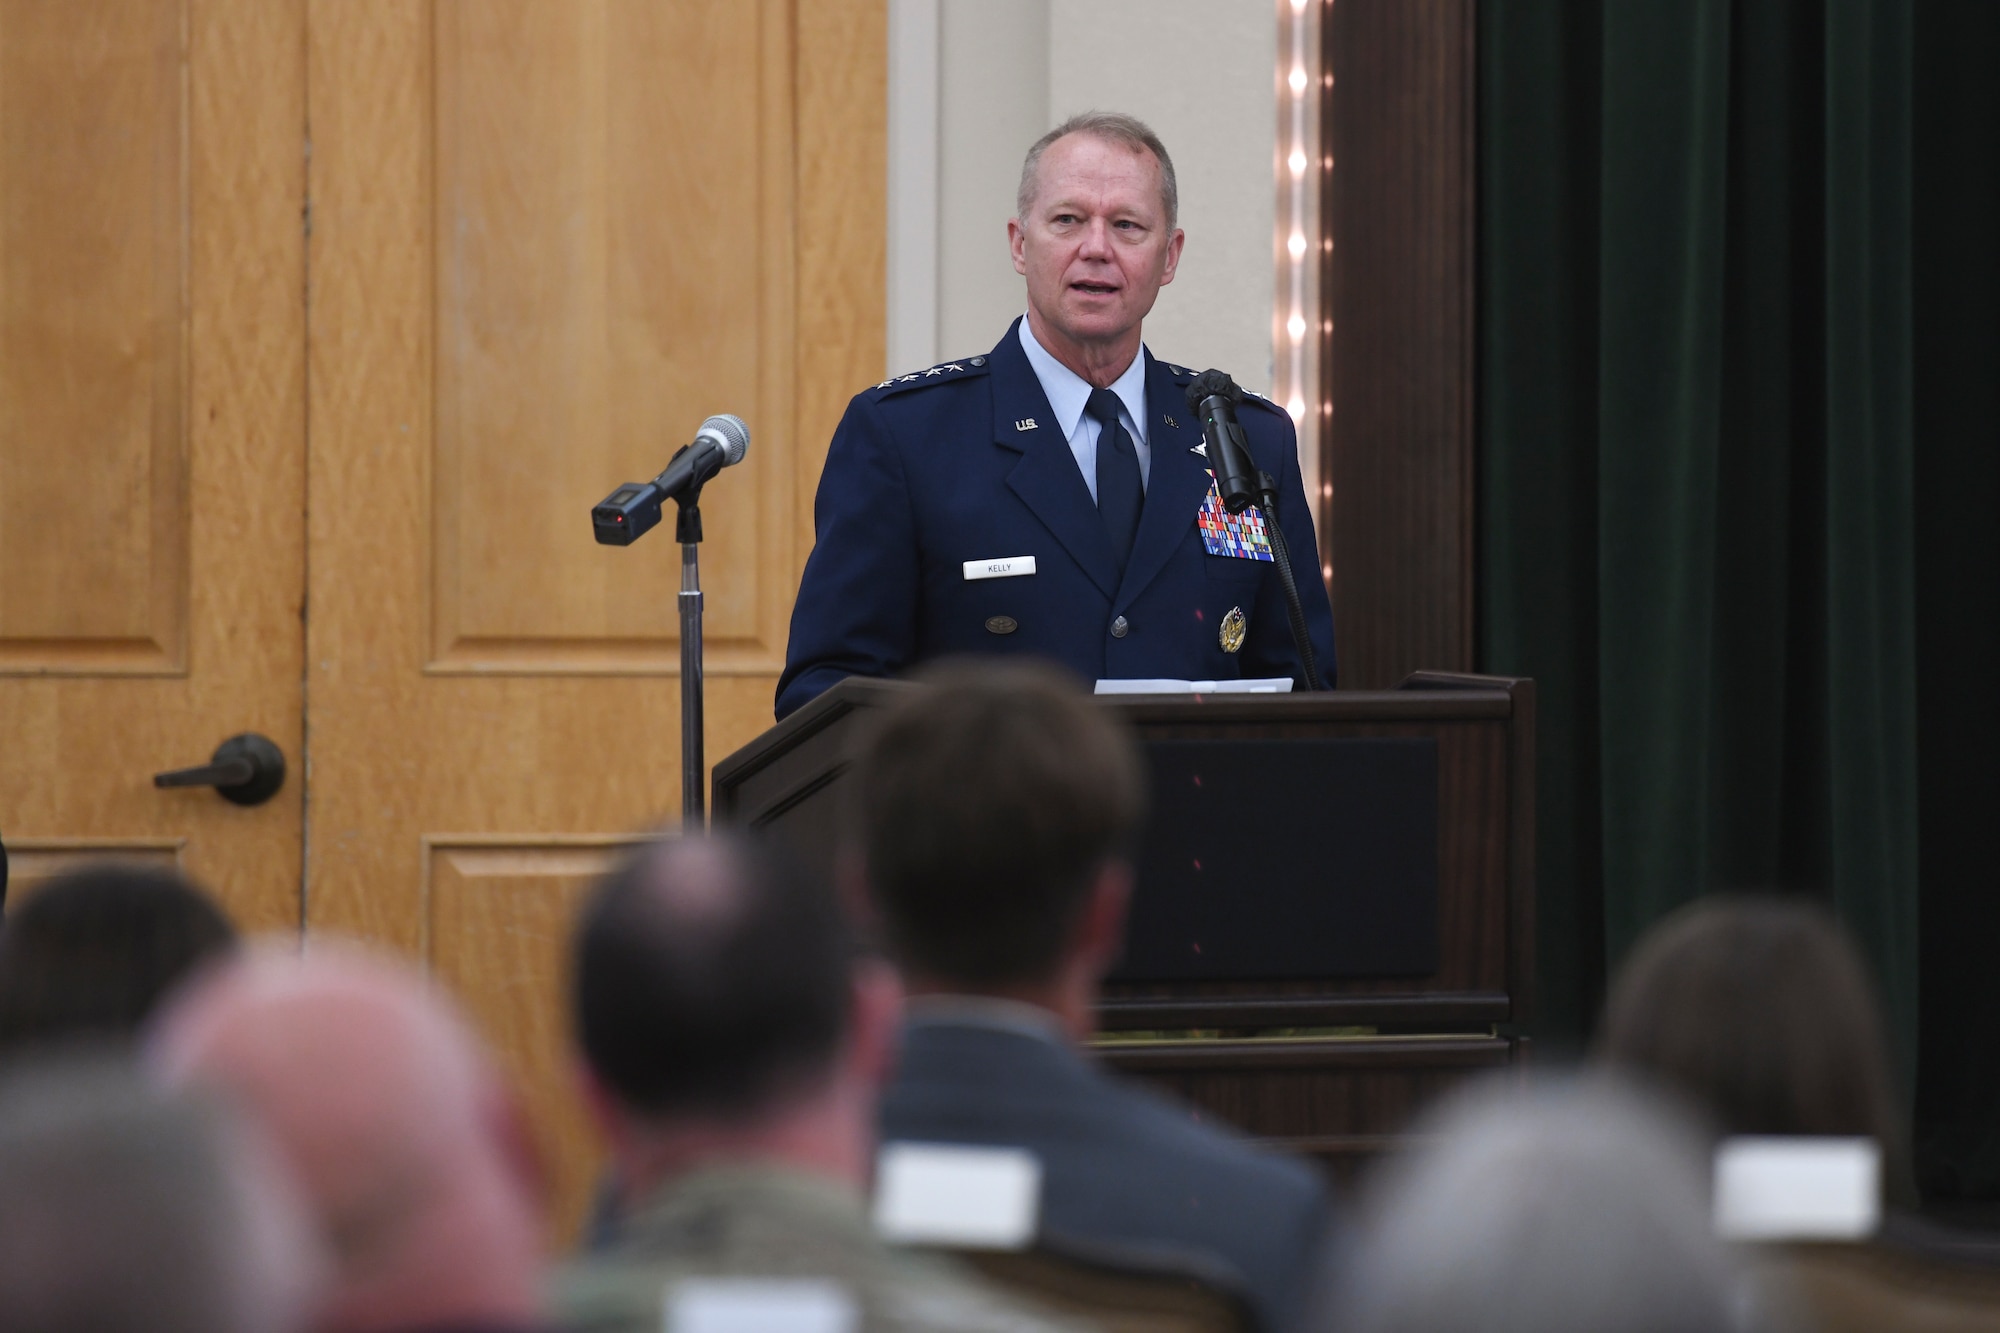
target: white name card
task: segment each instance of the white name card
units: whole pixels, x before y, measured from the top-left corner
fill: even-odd
[[[1018,556],[967,561],[963,563],[963,578],[968,581],[983,579],[1026,576],[1036,574],[1036,558],[1032,556]]]
[[[665,1292],[664,1333],[858,1333],[860,1322],[859,1308],[851,1293],[835,1282],[812,1279],[717,1278],[684,1280],[670,1285]]]
[[[1854,1240],[1872,1236],[1879,1226],[1882,1164],[1879,1144],[1868,1138],[1742,1136],[1726,1139],[1717,1148],[1714,1161],[1714,1220],[1717,1236],[1731,1241]]]
[[[1100,695],[1145,694],[1244,694],[1289,693],[1293,684],[1291,677],[1196,681],[1159,678],[1103,679],[1096,681],[1094,692]]]
[[[876,1232],[891,1243],[974,1249],[1020,1250],[1032,1243],[1038,1228],[1041,1169],[1038,1157],[1025,1149],[895,1142],[885,1144],[878,1153],[874,1213]]]

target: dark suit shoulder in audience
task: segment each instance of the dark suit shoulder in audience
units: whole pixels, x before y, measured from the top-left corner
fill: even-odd
[[[1193,1112],[1112,1077],[1070,1046],[1053,1027],[1040,1031],[1030,1009],[1010,1016],[1004,1002],[972,1001],[992,1014],[925,1015],[908,1024],[898,1073],[883,1100],[882,1140],[1025,1146],[1039,1156],[1043,1170],[1041,1235],[1053,1244],[1102,1242],[1190,1257],[1206,1268],[1223,1260],[1270,1329],[1291,1328],[1297,1321],[1330,1239],[1330,1212],[1326,1188],[1310,1166],[1254,1148],[1234,1134],[1196,1122]]]

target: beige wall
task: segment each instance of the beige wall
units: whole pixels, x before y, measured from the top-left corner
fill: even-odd
[[[1173,154],[1180,182],[1181,224],[1189,237],[1178,279],[1163,291],[1145,332],[1156,355],[1185,364],[1222,367],[1248,387],[1265,392],[1271,383],[1276,117],[1276,8],[1271,0],[1050,0],[1050,123],[1082,109],[1126,110],[1151,123]]]
[[[1147,326],[1148,345],[1167,360],[1228,368],[1244,385],[1264,391],[1271,383],[1272,332],[1276,7],[1265,0],[896,0],[891,23],[909,41],[935,40],[935,61],[908,55],[892,68],[892,181],[902,181],[890,260],[890,370],[901,372],[928,360],[986,349],[1026,304],[1023,288],[1006,255],[1005,231],[1024,150],[1041,132],[1073,112],[1094,108],[1129,110],[1157,128],[1176,160],[1188,247],[1179,279],[1164,292]],[[935,181],[935,198],[923,195],[925,180]]]

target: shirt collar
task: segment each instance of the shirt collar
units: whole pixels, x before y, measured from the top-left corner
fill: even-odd
[[[1065,440],[1074,437],[1093,387],[1041,346],[1032,332],[1029,318],[1024,314],[1019,323],[1019,340],[1056,417],[1057,423]],[[1122,402],[1130,427],[1136,428],[1136,441],[1141,444],[1147,443],[1145,403],[1145,372],[1146,350],[1142,344],[1132,363],[1110,387]]]
[[[914,1026],[929,1025],[968,1026],[1011,1032],[1061,1044],[1066,1043],[1062,1022],[1053,1012],[1031,1004],[1002,997],[960,994],[928,994],[906,998],[903,1008],[904,1022]]]

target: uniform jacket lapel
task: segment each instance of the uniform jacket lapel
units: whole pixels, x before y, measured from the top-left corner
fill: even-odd
[[[1115,596],[1119,585],[1116,562],[1102,521],[1060,427],[1019,342],[1016,328],[1012,326],[992,352],[989,379],[993,394],[993,435],[995,444],[1022,456],[1008,475],[1007,483],[1108,598]],[[1144,543],[1145,522],[1143,518],[1138,544]],[[1035,424],[1024,430],[1020,424],[1029,420]]]
[[[1211,482],[1205,457],[1192,451],[1204,441],[1171,373],[1147,352],[1147,431],[1152,452],[1145,505],[1132,552],[1116,601],[1120,606],[1129,604],[1162,570],[1193,524]]]

